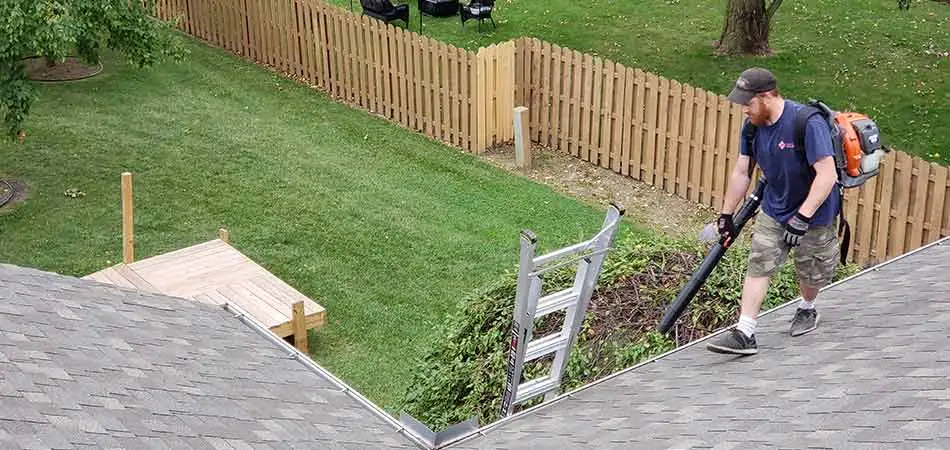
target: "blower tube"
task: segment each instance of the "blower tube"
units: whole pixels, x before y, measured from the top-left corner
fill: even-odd
[[[699,268],[692,276],[673,303],[668,307],[659,325],[659,331],[664,334],[668,332],[686,308],[688,304],[719,262],[733,241],[724,242],[721,237],[719,242],[712,248],[703,261]],[[740,209],[734,218],[734,224],[737,237],[747,221],[757,212],[766,183],[765,178],[759,178],[757,186]]]

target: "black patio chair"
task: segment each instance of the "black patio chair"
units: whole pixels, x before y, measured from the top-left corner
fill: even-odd
[[[471,20],[477,20],[478,24],[478,30],[481,31],[481,22],[486,19],[490,20],[493,28],[497,28],[492,17],[492,12],[494,4],[494,0],[472,0],[468,5],[459,5],[459,14],[463,30],[466,21]]]
[[[409,4],[395,5],[389,0],[361,0],[361,5],[363,9],[363,14],[370,16],[388,23],[398,20],[404,20],[408,29],[409,23]]]

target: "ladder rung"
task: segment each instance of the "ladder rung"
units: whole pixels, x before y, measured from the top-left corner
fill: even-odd
[[[561,349],[565,347],[569,336],[566,336],[559,332],[558,332],[537,340],[532,340],[528,345],[525,353],[525,357],[524,361],[527,362]]]
[[[518,388],[518,391],[514,403],[520,403],[533,397],[547,392],[559,387],[559,380],[555,378],[553,380],[550,375],[546,375],[521,384]]]
[[[537,308],[536,317],[540,317],[545,315],[568,307],[575,303],[578,297],[577,293],[573,289],[573,287],[550,294],[539,299]]]

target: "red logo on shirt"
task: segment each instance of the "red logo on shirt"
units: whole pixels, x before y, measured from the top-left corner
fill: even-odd
[[[778,145],[779,150],[783,150],[787,148],[790,149],[795,148],[795,147],[794,143],[787,143],[783,141],[780,141]]]

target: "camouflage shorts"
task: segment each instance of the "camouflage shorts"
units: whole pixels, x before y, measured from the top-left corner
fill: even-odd
[[[798,279],[806,286],[821,288],[830,283],[835,273],[840,252],[834,225],[809,228],[798,246],[793,251],[783,240],[784,226],[761,211],[756,215],[749,258],[748,275],[754,277],[773,276],[785,262],[791,249],[794,254],[793,258]]]

